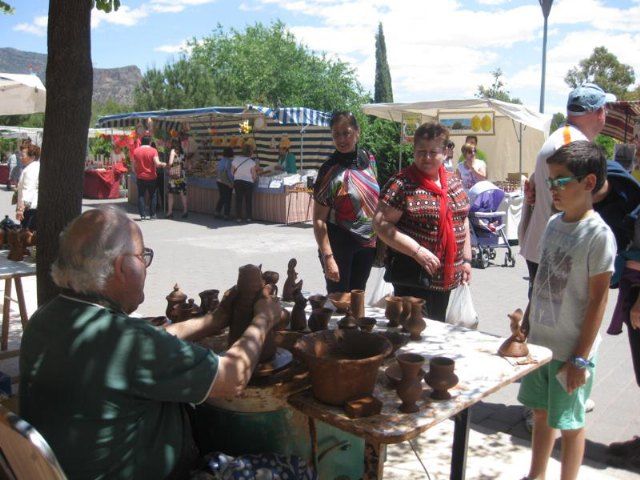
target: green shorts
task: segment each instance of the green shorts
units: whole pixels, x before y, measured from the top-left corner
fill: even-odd
[[[591,374],[584,385],[569,395],[556,378],[556,374],[565,362],[554,360],[539,368],[522,379],[517,400],[529,408],[547,411],[548,425],[553,428],[561,430],[574,430],[583,428],[585,424],[586,402],[590,395],[595,374],[595,368],[587,367]]]

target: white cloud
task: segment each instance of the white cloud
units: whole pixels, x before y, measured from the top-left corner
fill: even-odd
[[[167,53],[188,53],[191,51],[191,47],[188,45],[187,41],[184,41],[179,44],[175,45],[171,44],[166,45],[162,45],[154,48],[154,51],[162,52]]]
[[[204,4],[214,3],[218,0],[156,0],[153,4],[149,4],[151,10],[158,13],[175,13],[180,12],[191,6],[203,5]]]
[[[19,31],[39,36],[43,36],[46,35],[47,28],[48,24],[48,16],[38,16],[33,19],[32,23],[21,23],[14,26],[13,31]]]
[[[140,20],[149,16],[149,9],[144,5],[137,8],[133,8],[123,5],[116,11],[108,13],[95,9],[92,10],[92,15],[91,22],[92,28],[97,28],[103,23],[113,24],[117,25],[130,27],[138,24]]]
[[[506,3],[508,3],[512,0],[477,0],[479,5],[500,5]]]
[[[254,12],[263,10],[265,8],[261,5],[252,5],[246,2],[242,2],[239,6],[239,10],[246,12]]]

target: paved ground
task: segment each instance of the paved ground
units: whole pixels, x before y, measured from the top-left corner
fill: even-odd
[[[144,316],[163,314],[166,304],[165,298],[176,281],[186,293],[198,300],[197,293],[210,287],[224,290],[235,283],[238,266],[248,263],[262,264],[264,269],[275,270],[284,275],[289,258],[298,258],[298,274],[304,281],[304,289],[311,292],[323,292],[324,285],[310,225],[239,224],[214,219],[206,215],[191,214],[187,220],[159,220],[139,222],[147,245],[155,250],[154,261],[148,272],[145,301],[138,311]],[[584,479],[638,478],[638,474],[605,466],[607,443],[640,434],[640,420],[637,406],[640,402],[640,390],[634,381],[626,334],[617,337],[605,336],[600,352],[598,369],[593,396],[597,408],[587,416],[587,456],[582,473]],[[496,393],[472,409],[472,428],[468,466],[468,478],[480,479],[521,478],[526,472],[529,459],[529,436],[524,427],[521,408],[516,401],[517,384]],[[507,313],[526,304],[526,266],[518,256],[515,268],[492,266],[485,270],[474,269],[472,287],[474,302],[480,317],[480,330],[506,336],[509,332]],[[452,422],[447,422],[415,441],[414,446],[427,466],[432,478],[447,478]],[[424,472],[407,442],[389,448],[386,478],[425,478]],[[11,213],[10,193],[0,190],[0,214]],[[0,363],[0,369],[15,375],[17,371],[16,361]],[[609,319],[618,293],[612,291],[605,319]],[[557,461],[551,461],[549,478],[559,478]],[[11,338],[14,345],[19,341],[19,327],[14,321]],[[35,282],[27,281],[25,287],[27,295],[35,291]],[[133,219],[137,219],[134,209],[121,202],[114,202],[128,209]],[[86,207],[105,202],[86,201]],[[496,261],[502,263],[503,251],[499,251]],[[35,306],[30,302],[30,313]]]

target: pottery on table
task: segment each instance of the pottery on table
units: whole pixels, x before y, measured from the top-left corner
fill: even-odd
[[[430,367],[429,371],[425,376],[425,381],[433,390],[430,397],[437,400],[447,400],[451,398],[451,394],[447,390],[458,384],[458,376],[454,373],[455,365],[454,360],[446,357],[432,357],[429,363]]]
[[[303,281],[296,282],[298,274],[295,270],[297,263],[297,259],[293,258],[288,261],[287,276],[284,284],[282,292],[282,300],[289,302],[294,301],[294,294],[296,290],[301,290],[302,288]]]
[[[8,236],[9,252],[7,258],[13,261],[23,261],[25,254],[25,250],[24,237],[19,230],[11,229],[13,230],[8,230]]]
[[[358,329],[358,325],[356,319],[349,313],[342,318],[342,319],[337,322],[337,325],[339,329]]]
[[[315,294],[308,297],[309,304],[310,304],[312,309],[320,308],[324,307],[327,299],[327,296],[319,294]]]
[[[376,319],[372,317],[359,317],[361,318],[357,318],[356,323],[360,330],[368,332],[371,332],[377,323]]]
[[[218,294],[219,296],[219,290],[215,289],[210,289],[200,292],[199,294],[201,301],[200,307],[203,313],[211,312],[215,310],[219,304]]]
[[[385,299],[386,301],[385,316],[389,321],[387,325],[388,327],[393,328],[400,326],[400,319],[402,315],[403,311],[403,302],[402,297],[394,296],[389,296]]]
[[[307,300],[302,293],[300,289],[296,289],[294,293],[294,301],[295,303],[291,313],[291,317],[290,326],[291,330],[298,331],[302,331],[306,330],[307,326],[307,322],[305,310]]]
[[[408,296],[404,296],[399,298],[403,299],[402,300],[402,312],[399,319],[400,324],[403,332],[408,332],[405,325],[411,314],[411,304],[413,300],[417,299],[417,297]]]
[[[346,401],[372,395],[380,366],[392,348],[391,344],[382,336],[357,330],[325,330],[305,335],[296,342],[293,353],[296,357],[305,362],[309,369],[313,396],[318,400],[331,405],[342,406]]]
[[[425,300],[417,298],[411,301],[411,314],[405,322],[405,327],[410,334],[411,340],[417,341],[421,339],[421,333],[426,327],[426,322],[423,317],[423,307],[425,303]]]
[[[512,313],[508,315],[510,322],[511,336],[502,343],[498,350],[498,354],[505,357],[526,357],[529,353],[528,347],[526,343],[526,336],[522,330],[521,322],[523,317],[523,313],[521,309],[517,309]]]
[[[172,292],[166,296],[167,303],[167,307],[165,313],[168,318],[173,321],[177,321],[179,317],[178,314],[179,310],[175,307],[182,304],[186,302],[188,296],[183,292],[181,291],[179,285],[176,283],[173,288]]]
[[[277,284],[279,280],[280,276],[278,272],[272,271],[266,271],[264,272],[263,273],[263,279],[266,284],[273,285],[273,290],[271,294],[277,296],[278,292],[278,289]]]
[[[351,300],[351,292],[333,292],[327,296],[336,308],[336,313],[346,313],[350,310]]]
[[[386,330],[388,331],[377,332],[377,334],[384,336],[388,340],[389,340],[392,345],[393,349],[390,355],[395,353],[399,348],[407,344],[410,339],[408,334],[396,331]]]
[[[190,317],[188,318],[194,318],[199,316],[203,313],[200,307],[196,304],[194,299],[190,299],[188,300],[188,304],[190,307]]]
[[[315,332],[328,329],[328,325],[332,315],[333,311],[330,309],[321,307],[313,309],[309,318],[308,324],[309,328],[312,332]]]
[[[350,310],[353,317],[357,319],[364,317],[365,313],[365,291],[360,289],[351,290],[350,303]]]
[[[402,377],[402,371],[398,362],[396,361],[387,367],[384,373],[388,383],[391,388],[395,389],[399,383]],[[424,367],[420,371],[419,375],[423,379],[427,372]]]
[[[401,371],[401,378],[396,387],[396,391],[402,402],[400,409],[403,413],[416,413],[419,409],[416,401],[421,397],[422,391],[422,379],[421,370],[425,360],[421,355],[413,353],[404,353],[395,355]]]

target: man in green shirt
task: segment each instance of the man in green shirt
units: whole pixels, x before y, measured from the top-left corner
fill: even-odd
[[[293,174],[297,173],[297,168],[295,155],[290,152],[290,148],[288,147],[281,146],[279,152],[278,165],[275,167],[279,170],[284,170],[286,173]]]
[[[146,271],[153,258],[153,251],[145,247],[140,229],[122,210],[109,207],[87,211],[73,221],[61,235],[59,255],[52,269],[53,280],[64,292],[34,312],[22,339],[20,365],[20,413],[48,440],[69,479],[164,479],[183,478],[192,467],[197,455],[188,416],[189,403],[200,403],[210,397],[234,397],[245,387],[258,360],[265,336],[280,317],[280,308],[277,302],[262,298],[256,305],[254,320],[239,340],[231,346],[224,357],[219,357],[209,350],[188,342],[212,334],[212,315],[171,325],[164,329],[155,328],[145,320],[128,316],[143,302]]]

